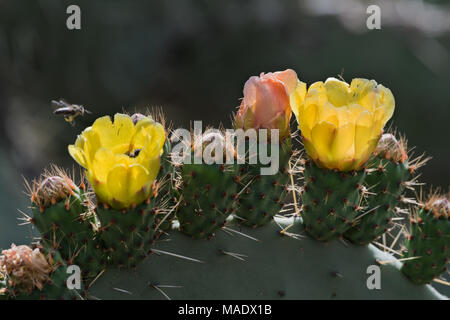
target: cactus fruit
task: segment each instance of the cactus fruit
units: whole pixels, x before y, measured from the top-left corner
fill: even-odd
[[[401,212],[397,205],[402,199],[406,199],[403,195],[406,186],[412,183],[409,179],[411,174],[415,172],[419,167],[425,164],[428,159],[417,158],[411,161],[408,161],[406,142],[404,138],[397,140],[394,135],[389,133],[383,135],[379,142],[377,147],[367,165],[370,171],[365,180],[365,184],[369,192],[365,206],[366,209],[353,222],[354,226],[345,233],[344,237],[356,244],[366,244],[376,239],[387,231],[396,213]]]
[[[429,199],[417,212],[415,216],[411,218],[410,229],[409,236],[405,243],[406,251],[404,255],[405,259],[402,270],[404,274],[416,284],[423,284],[428,283],[439,276],[447,270],[446,265],[449,261],[450,257],[450,204],[449,197],[441,196],[435,193]]]
[[[80,298],[80,294],[75,289],[69,290],[66,283],[68,275],[67,272],[67,267],[59,252],[53,249],[43,248],[37,248],[33,249],[25,245],[16,246],[12,244],[11,248],[7,250],[3,250],[0,259],[0,273],[4,273],[4,280],[3,297],[7,299],[28,299],[32,300],[39,299],[48,299],[52,300],[59,299],[76,299]]]
[[[267,224],[282,209],[289,189],[289,178],[292,171],[289,165],[292,152],[292,141],[290,136],[280,143],[279,156],[279,169],[275,175],[261,175],[262,164],[250,164],[247,157],[245,164],[239,165],[239,170],[243,177],[242,182],[245,188],[239,197],[239,204],[235,214],[240,218],[241,224],[251,227],[258,227]],[[270,143],[259,143],[257,147],[262,148],[271,147]]]
[[[84,182],[77,186],[65,171],[53,165],[51,170],[46,170],[39,180],[34,180],[31,187],[28,183],[28,188],[31,195],[33,217],[28,219],[40,232],[42,245],[59,251],[64,259],[69,264],[76,264],[82,269],[85,277],[90,278],[95,277],[100,270],[101,252],[95,235],[96,223],[95,218],[89,208],[89,199],[86,194]]]
[[[225,225],[227,217],[234,212],[237,202],[238,189],[240,180],[237,169],[237,165],[220,163],[223,161],[216,161],[210,164],[206,163],[197,164],[193,161],[182,161],[188,163],[177,163],[179,174],[180,202],[176,216],[180,224],[180,230],[194,238],[211,238],[217,230]],[[193,148],[189,150],[191,160],[202,155],[202,150],[205,145],[208,149],[211,145],[217,145],[217,150],[220,148],[225,156],[227,148],[223,134],[219,132],[205,132],[204,134],[195,138]]]
[[[312,160],[304,160],[304,186],[301,192],[302,204],[302,210],[301,214],[306,231],[317,240],[326,241],[342,236],[350,227],[352,222],[358,215],[362,208],[360,204],[365,193],[365,188],[363,184],[366,174],[365,170],[344,172],[333,171],[319,168]]]
[[[207,300],[226,299],[269,300],[314,299],[446,299],[430,286],[415,286],[399,272],[401,262],[380,265],[381,290],[371,290],[366,286],[371,275],[367,271],[369,266],[376,264],[375,260],[388,261],[395,257],[372,246],[349,246],[337,241],[324,244],[307,237],[301,237],[304,232],[299,219],[276,218],[263,227],[253,229],[245,228],[242,233],[232,232],[239,226],[230,221],[229,229],[218,231],[214,238],[209,241],[201,241],[190,239],[176,230],[170,232],[167,241],[158,241],[152,249],[155,252],[132,272],[123,270],[109,269],[89,289],[87,297],[102,299],[175,299]],[[289,227],[288,232],[281,231]]]

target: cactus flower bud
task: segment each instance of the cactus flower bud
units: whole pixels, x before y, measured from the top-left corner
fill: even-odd
[[[259,77],[253,76],[248,79],[244,86],[244,97],[235,118],[235,129],[240,128],[246,130],[251,128],[256,129],[280,129],[280,139],[285,138],[290,132],[289,124],[292,112],[290,103],[291,99],[290,95],[295,93],[298,81],[295,71],[289,69],[284,71],[264,74],[263,72]]]
[[[425,209],[430,212],[432,212],[435,217],[442,217],[448,219],[450,219],[450,204],[449,197],[444,195],[440,195],[436,193],[436,194],[432,195],[425,203]]]
[[[388,134],[383,134],[379,141],[377,146],[374,151],[375,156],[383,157],[387,159],[390,159],[395,162],[404,162],[408,157],[407,152],[406,143],[403,139],[397,140],[393,134],[387,133]]]
[[[47,170],[42,174],[40,178],[32,181],[31,185],[27,183],[27,187],[31,197],[31,201],[42,212],[52,205],[65,199],[69,199],[78,189],[70,176],[62,169],[56,166],[52,166],[50,170]]]

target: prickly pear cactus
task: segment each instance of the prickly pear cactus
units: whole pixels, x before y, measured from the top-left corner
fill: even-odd
[[[95,277],[100,270],[101,253],[99,249],[99,244],[96,240],[95,232],[96,226],[95,218],[89,208],[89,199],[86,195],[84,183],[77,187],[72,179],[61,169],[54,167],[50,171],[45,173],[39,181],[34,181],[30,187],[33,217],[28,219],[41,233],[41,241],[44,246],[59,250],[64,260],[69,264],[74,264],[79,265],[84,272],[86,277],[90,278]]]
[[[262,164],[254,164],[244,155],[243,159],[221,131],[213,130],[197,137],[181,159],[174,156],[167,128],[150,116],[118,114],[99,118],[80,134],[68,150],[73,159],[84,168],[92,192],[86,192],[61,170],[47,174],[29,187],[33,205],[33,218],[27,218],[43,235],[35,250],[25,245],[4,250],[0,258],[0,299],[69,299],[81,297],[107,299],[406,299],[445,299],[427,284],[441,275],[449,258],[450,234],[448,197],[434,196],[421,207],[413,218],[402,265],[399,260],[373,246],[355,246],[343,240],[343,235],[355,243],[366,244],[385,232],[404,188],[414,186],[406,179],[426,160],[407,161],[405,145],[388,136],[375,150],[384,126],[394,111],[394,100],[391,91],[372,80],[354,79],[350,85],[334,78],[306,87],[293,70],[252,76],[244,85],[244,96],[234,121],[234,129],[270,132],[271,143],[280,142],[279,170],[272,175],[261,174]],[[293,151],[289,125],[292,111],[297,118],[308,160],[297,159]],[[82,295],[66,287],[68,263],[78,264],[83,271],[84,291]],[[291,218],[276,216],[283,207],[288,190],[293,192],[295,212],[290,211]],[[255,143],[270,153],[276,152],[261,133]],[[370,282],[370,270],[377,273],[375,284]],[[295,193],[301,190],[301,212]],[[303,178],[293,176],[299,171],[303,171]]]
[[[239,171],[243,177],[242,183],[245,187],[239,198],[239,205],[236,210],[236,214],[243,225],[251,227],[258,227],[267,224],[282,209],[287,195],[289,191],[290,175],[292,170],[289,166],[289,162],[292,154],[292,141],[289,136],[279,145],[279,168],[276,174],[270,175],[261,175],[261,168],[267,166],[260,164],[250,164],[247,158],[246,163],[239,166]],[[267,143],[260,143],[258,148],[266,148],[271,149],[271,144]]]
[[[239,189],[238,190],[240,180],[236,164],[216,164],[218,163],[208,164],[182,163],[179,168],[180,172],[180,204],[176,215],[179,222],[181,231],[195,238],[211,238],[217,230],[225,225],[227,217],[234,212],[236,206]],[[213,133],[204,135],[194,142],[194,148],[198,148],[207,144],[205,143],[217,143],[218,147],[224,150],[224,136],[220,133]],[[194,159],[195,153],[193,150],[190,159]]]
[[[373,246],[349,246],[337,241],[325,244],[304,236],[304,230],[300,220],[277,218],[261,228],[245,228],[239,230],[239,224],[230,223],[226,230],[218,231],[215,237],[208,241],[193,239],[176,230],[169,233],[168,238],[156,243],[152,255],[137,267],[136,271],[130,272],[111,269],[105,272],[90,289],[87,296],[93,299],[218,299],[272,299],[276,300],[297,299],[446,299],[430,286],[417,287],[399,272],[402,263],[398,262],[380,266],[381,290],[371,290],[367,287],[368,277],[367,268],[379,261],[394,260],[393,256],[379,250]]]
[[[405,259],[402,271],[405,275],[415,283],[420,284],[430,283],[433,279],[437,278],[447,270],[446,266],[450,258],[450,201],[444,196],[439,196],[435,194],[427,201],[423,207],[419,209],[416,215],[412,217],[409,236],[405,243],[406,251],[404,254]]]
[[[67,266],[64,260],[61,256],[58,251],[50,248],[37,248],[33,249],[26,245],[16,246],[13,244],[10,249],[2,251],[0,258],[0,269],[3,273],[3,288],[1,294],[3,299],[48,300],[57,300],[80,299],[81,295],[76,289],[69,290],[66,283],[68,275],[67,272]]]
[[[321,169],[312,161],[306,159],[304,169],[304,184],[301,196],[303,204],[302,207],[302,216],[305,229],[308,233],[316,239],[322,241],[327,241],[342,236],[351,226],[352,221],[358,216],[362,209],[361,204],[363,194],[365,189],[363,184],[366,174],[364,170],[347,172],[338,172]]]

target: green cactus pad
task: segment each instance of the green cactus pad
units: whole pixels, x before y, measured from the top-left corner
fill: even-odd
[[[370,193],[367,199],[366,209],[354,221],[354,226],[344,233],[345,238],[356,244],[367,244],[376,239],[386,232],[391,223],[391,219],[395,216],[395,210],[406,183],[409,177],[409,172],[408,161],[400,162],[395,162],[391,160],[376,157],[370,162],[369,167],[376,170],[366,176],[365,182],[366,186]]]
[[[107,262],[122,267],[131,268],[135,268],[138,263],[145,259],[152,244],[157,239],[161,232],[159,227],[166,215],[154,206],[154,202],[151,199],[133,209],[119,211],[103,206],[97,206],[96,212],[101,224],[100,236],[103,249],[109,260]]]
[[[356,218],[361,210],[360,203],[362,195],[362,188],[365,176],[365,171],[349,172],[338,172],[322,169],[318,167],[311,161],[306,161],[304,171],[304,187],[301,195],[303,204],[302,207],[302,216],[306,232],[319,241],[327,241],[342,236],[351,226],[352,221]]]
[[[406,250],[404,254],[404,258],[418,257],[419,258],[405,261],[402,270],[404,274],[416,284],[421,284],[430,283],[433,279],[437,278],[447,270],[446,266],[450,258],[450,221],[448,217],[443,215],[439,216],[435,216],[432,211],[423,208],[418,211],[418,220],[411,219],[410,234],[405,244]]]
[[[94,232],[95,218],[88,210],[85,192],[82,188],[74,187],[74,194],[42,210],[34,203],[32,205],[33,217],[31,221],[41,234],[41,241],[44,246],[53,248],[59,250],[63,258],[70,264],[76,264],[82,269],[85,277],[90,278],[95,277],[101,269],[101,252]]]
[[[181,175],[182,183],[180,193],[182,197],[177,213],[177,218],[180,223],[180,230],[194,238],[209,238],[213,236],[215,231],[224,226],[227,218],[235,210],[239,179],[237,175],[237,165],[213,164],[183,164],[181,168]]]
[[[261,167],[265,167],[268,165],[254,164],[241,164],[239,170],[244,178],[242,182],[246,187],[239,197],[239,204],[235,214],[240,218],[241,224],[251,227],[258,227],[266,224],[273,219],[274,216],[279,213],[284,204],[285,198],[288,193],[287,188],[289,181],[289,163],[291,155],[291,150],[292,142],[290,138],[284,140],[279,151],[279,169],[277,173],[273,175],[260,175]],[[259,147],[266,148],[266,145],[259,144]]]
[[[157,241],[152,259],[147,259],[134,271],[111,269],[106,271],[89,290],[87,297],[102,299],[193,299],[198,300],[209,299],[249,299],[253,300],[314,299],[446,299],[430,286],[415,286],[399,272],[401,262],[380,265],[381,289],[368,289],[367,284],[370,275],[367,271],[368,266],[376,265],[376,260],[390,261],[396,259],[391,255],[381,251],[372,245],[366,246],[349,246],[337,241],[325,244],[303,236],[304,232],[300,221],[286,218],[277,218],[260,228],[243,230],[244,235],[228,230],[219,231],[214,238],[209,241],[194,240],[175,230],[169,234],[167,241]],[[279,232],[294,223],[284,235]],[[237,230],[231,223],[229,228]]]

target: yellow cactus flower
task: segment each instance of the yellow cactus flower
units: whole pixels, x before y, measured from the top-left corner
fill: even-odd
[[[165,140],[165,131],[162,125],[156,122],[150,117],[135,119],[125,114],[115,114],[113,123],[109,116],[98,118],[91,127],[86,128],[78,137],[74,145],[69,145],[68,149],[70,154],[80,165],[86,169],[86,175],[96,194],[98,201],[109,205],[115,209],[122,209],[141,204],[150,194],[152,184],[158,173],[160,166],[160,158]]]
[[[385,125],[394,112],[395,102],[393,95],[389,89],[371,80],[357,78],[352,80],[351,84],[329,77],[325,82],[317,82],[313,84],[306,90],[298,86],[297,95],[292,99],[296,100],[291,105],[298,121],[306,151],[319,167],[342,171],[357,170],[363,166],[374,150],[383,131]]]

